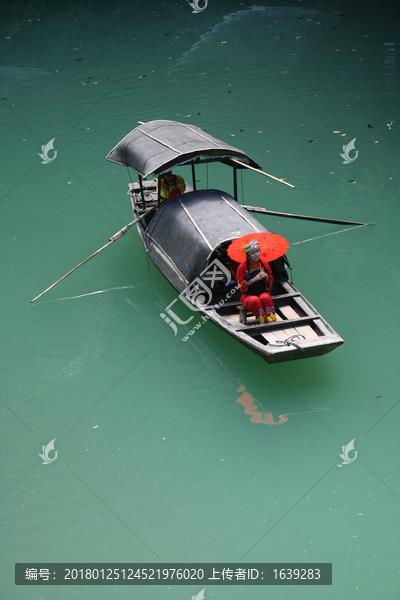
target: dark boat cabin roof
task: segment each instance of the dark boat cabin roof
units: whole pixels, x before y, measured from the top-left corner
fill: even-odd
[[[216,190],[200,190],[180,195],[162,204],[151,221],[146,231],[150,244],[154,244],[158,249],[175,267],[186,281],[186,285],[196,279],[209,264],[211,257],[217,258],[219,250],[226,247],[233,240],[243,235],[254,232],[268,231],[227,193]]]
[[[146,177],[151,173],[159,175],[179,165],[190,163],[194,161],[200,162],[201,157],[206,160],[219,161],[223,162],[233,158],[256,168],[260,168],[257,162],[250,158],[246,153],[215,138],[196,126],[168,120],[157,120],[142,124],[134,129],[120,141],[106,157],[109,161],[130,167],[142,177]]]

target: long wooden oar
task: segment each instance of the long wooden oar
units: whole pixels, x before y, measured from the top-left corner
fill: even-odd
[[[32,303],[36,300],[42,296],[60,282],[77,269],[85,263],[110,245],[125,234],[128,230],[130,228],[143,218],[150,212],[155,209],[153,207],[148,209],[145,213],[124,227],[119,231],[111,237],[109,238],[109,242],[95,252],[75,267],[54,283],[40,294],[30,301]]]
[[[282,179],[273,176],[259,169],[255,168],[240,161],[231,157],[230,156],[230,160],[244,167],[264,175],[268,177],[286,185],[294,189],[295,189],[295,186],[289,183]]]
[[[272,211],[267,210],[261,207],[255,207],[244,205],[242,207],[251,212],[276,216],[285,218],[289,218],[312,221],[342,225],[375,225],[372,223],[364,223],[333,219],[321,218],[295,214]]]

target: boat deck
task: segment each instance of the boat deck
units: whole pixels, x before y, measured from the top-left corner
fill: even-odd
[[[220,322],[240,335],[248,336],[263,346],[269,346],[271,350],[278,350],[284,353],[302,352],[304,356],[313,354],[325,353],[344,342],[314,308],[295,287],[292,283],[286,280],[282,280],[274,284],[272,296],[276,313],[276,322],[262,324],[248,311],[245,324],[240,321],[240,310],[241,305],[239,299],[235,297],[232,302],[214,304],[210,309],[214,309]]]
[[[299,319],[297,314],[291,306],[286,306],[276,312],[276,320],[273,327],[270,323],[264,324],[261,331],[258,319],[252,315],[247,318],[247,325],[243,325],[239,320],[239,310],[237,310],[237,314],[233,313],[224,315],[224,317],[234,329],[249,332],[249,328],[254,328],[255,331],[259,332],[268,343],[273,343],[277,341],[283,342],[292,336],[303,336],[304,341],[315,341],[323,335],[322,331],[315,330],[309,323],[309,318],[305,317]]]

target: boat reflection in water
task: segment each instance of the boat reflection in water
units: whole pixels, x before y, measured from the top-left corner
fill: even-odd
[[[279,422],[274,422],[272,413],[263,412],[259,412],[261,406],[249,393],[245,392],[245,388],[243,385],[238,388],[237,392],[243,392],[237,400],[237,402],[243,405],[245,410],[244,411],[246,415],[252,415],[250,421],[254,423],[262,423],[268,425],[277,425],[282,424],[288,421],[287,415],[279,415]],[[258,406],[255,404],[258,403]]]

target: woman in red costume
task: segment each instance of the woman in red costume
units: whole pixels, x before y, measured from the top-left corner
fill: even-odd
[[[243,247],[243,251],[246,255],[246,261],[240,264],[237,271],[237,280],[241,294],[241,302],[244,307],[251,312],[258,318],[261,324],[268,322],[272,322],[276,320],[276,315],[270,292],[273,282],[273,278],[271,270],[268,263],[263,264],[260,258],[260,247],[257,241],[252,240]]]
[[[177,195],[182,194],[185,190],[185,183],[183,178],[179,175],[175,175],[170,171],[165,172],[161,178],[161,190],[160,194],[161,198],[161,202],[174,197]],[[158,181],[157,183],[157,190],[158,188]]]

